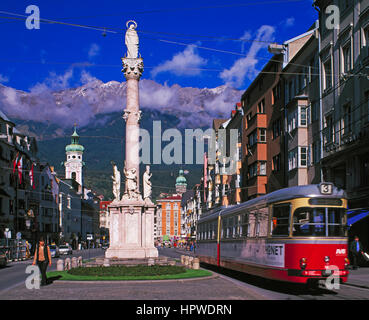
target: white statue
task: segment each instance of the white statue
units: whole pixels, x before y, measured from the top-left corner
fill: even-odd
[[[114,200],[120,200],[120,191],[121,179],[121,175],[115,163],[113,162],[112,162],[114,173],[113,177],[112,175],[113,183],[113,190]]]
[[[137,33],[135,29],[137,28],[137,24],[135,21],[131,20],[129,21],[128,21],[126,25],[128,29],[127,30],[125,36],[125,43],[127,47],[127,58],[134,58],[134,59],[138,58],[139,39]]]
[[[129,199],[133,199],[137,198],[137,177],[136,170],[135,168],[129,169],[124,168],[124,173],[126,177],[126,192],[128,193],[128,197]]]
[[[148,164],[146,167],[146,170],[143,176],[143,196],[144,200],[147,199],[151,199],[152,189],[152,184],[150,180],[152,175],[152,173],[150,173],[150,167]]]

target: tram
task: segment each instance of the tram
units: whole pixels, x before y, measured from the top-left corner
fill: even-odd
[[[347,218],[346,214],[347,202],[345,191],[336,187],[330,183],[323,183],[316,185],[298,186],[282,189],[237,205],[217,208],[204,214],[198,222],[197,231],[197,244],[196,253],[201,262],[239,271],[269,279],[298,283],[305,283],[313,285],[331,276],[339,277],[342,283],[347,282],[349,261],[348,259]]]

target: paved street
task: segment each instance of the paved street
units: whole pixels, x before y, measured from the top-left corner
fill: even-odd
[[[7,268],[0,269],[0,300],[31,300],[35,299],[50,300],[180,300],[328,300],[369,299],[369,268],[362,268],[352,272],[352,285],[341,285],[339,289],[331,291],[322,286],[316,290],[307,290],[301,286],[266,280],[227,270],[220,270],[208,266],[214,273],[211,278],[181,280],[153,281],[129,281],[123,282],[119,281],[99,282],[75,282],[55,281],[39,290],[27,290],[24,283],[26,276],[25,269],[32,261],[10,263]],[[174,258],[178,258],[182,254],[188,254],[190,252],[172,248],[159,249],[159,254]],[[74,256],[82,255],[86,259],[102,255],[103,251],[99,249],[75,252]],[[50,270],[55,270],[56,258]]]
[[[22,285],[24,286],[25,280],[29,274],[26,274],[25,271],[27,266],[32,264],[32,260],[24,260],[26,261],[12,262],[8,263],[5,268],[0,268],[0,294],[5,292],[17,286]],[[102,255],[105,252],[101,249],[90,249],[88,250],[77,250],[73,251],[73,255],[61,256],[60,259],[82,256],[83,259],[87,259]],[[56,261],[60,258],[52,258],[52,266],[48,268],[48,271],[56,270]]]

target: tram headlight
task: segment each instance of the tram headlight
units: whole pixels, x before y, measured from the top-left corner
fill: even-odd
[[[301,258],[300,261],[300,267],[301,269],[305,269],[307,264],[307,259],[305,258]]]
[[[329,264],[330,258],[329,256],[325,256],[324,259],[324,260],[327,264],[328,262]]]

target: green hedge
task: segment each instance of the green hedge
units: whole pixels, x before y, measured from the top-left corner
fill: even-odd
[[[184,273],[186,268],[182,266],[159,266],[156,265],[152,266],[121,266],[99,267],[85,267],[73,268],[67,272],[72,275],[85,276],[149,276],[168,275]]]

